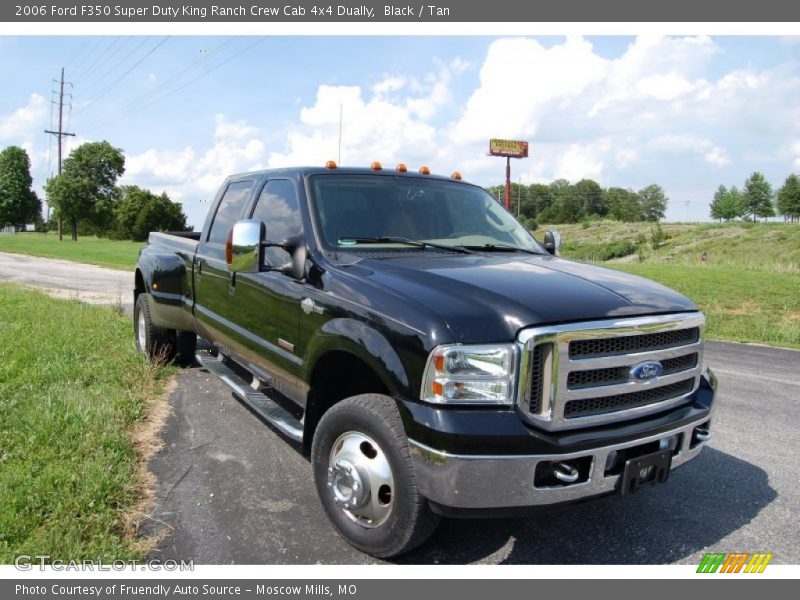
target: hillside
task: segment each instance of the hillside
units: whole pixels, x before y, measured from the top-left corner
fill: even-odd
[[[665,238],[659,250],[653,250],[651,240],[654,223],[625,223],[614,221],[598,221],[584,224],[541,226],[536,233],[540,239],[545,229],[550,228],[560,231],[564,244],[562,251],[563,256],[582,260],[655,264],[702,264],[724,266],[734,266],[763,271],[800,273],[800,224],[782,223],[665,223],[661,225]]]

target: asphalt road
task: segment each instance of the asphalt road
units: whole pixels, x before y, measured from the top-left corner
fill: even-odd
[[[698,563],[706,551],[771,551],[776,563],[800,564],[800,489],[797,428],[800,421],[799,351],[712,342],[707,344],[706,359],[720,378],[720,403],[712,428],[714,436],[698,458],[673,473],[668,483],[629,497],[612,497],[580,505],[550,510],[530,518],[478,520],[445,520],[427,544],[396,561],[406,563],[629,564]],[[149,465],[158,478],[157,506],[144,530],[165,536],[153,555],[161,558],[192,559],[199,564],[376,563],[341,540],[325,519],[314,490],[309,463],[297,447],[285,440],[233,397],[226,387],[205,371],[196,367],[181,371],[171,403],[174,410],[163,431],[164,446]]]
[[[40,289],[55,297],[76,299],[93,304],[120,305],[130,313],[132,308],[133,273],[63,260],[34,257],[18,254],[0,252],[0,281],[10,282]]]

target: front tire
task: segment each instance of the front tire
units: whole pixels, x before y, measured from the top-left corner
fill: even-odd
[[[372,556],[386,558],[399,555],[409,551],[426,541],[438,525],[439,519],[431,510],[425,497],[419,494],[407,440],[395,402],[391,397],[375,394],[365,394],[345,399],[328,410],[319,422],[313,439],[311,457],[317,491],[328,518],[341,535],[353,546]]]

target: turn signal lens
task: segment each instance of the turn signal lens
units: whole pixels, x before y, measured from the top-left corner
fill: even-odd
[[[376,161],[375,161],[371,163],[371,167],[369,167],[373,170],[378,171],[382,170],[382,166],[380,162]]]
[[[336,162],[332,160],[328,160],[325,165],[325,168],[328,169],[335,169],[338,167],[337,166]]]
[[[430,174],[430,170],[428,166],[423,166],[419,168],[419,173],[423,175],[428,175]]]

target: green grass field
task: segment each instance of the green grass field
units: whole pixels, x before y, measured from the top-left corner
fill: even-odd
[[[139,250],[146,244],[142,242],[122,241],[103,239],[91,236],[79,237],[78,242],[72,242],[67,235],[60,243],[56,234],[52,232],[47,234],[35,233],[21,233],[10,235],[0,235],[0,252],[8,252],[68,260],[124,270],[134,270]]]
[[[800,348],[800,274],[744,269],[734,266],[627,264],[604,263],[604,265],[646,277],[659,282],[682,293],[694,301],[706,315],[707,321],[706,337],[712,339],[765,344],[786,347]]]
[[[170,369],[152,367],[134,350],[131,320],[109,309],[52,299],[43,294],[0,283],[0,435],[0,563],[10,563],[17,554],[49,554],[53,560],[140,558],[145,550],[142,541],[132,536],[131,518],[143,496],[143,479],[135,432],[145,426],[154,399],[162,395]]]
[[[716,339],[800,348],[800,224],[780,223],[663,223],[665,239],[661,248],[653,250],[650,238],[654,225],[650,223],[624,223],[612,221],[598,221],[583,224],[549,226],[560,232],[564,241],[562,252],[563,257],[588,261],[644,276],[681,292],[697,303],[707,316],[707,336]],[[536,232],[541,236],[548,225]]]

